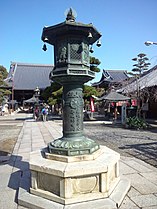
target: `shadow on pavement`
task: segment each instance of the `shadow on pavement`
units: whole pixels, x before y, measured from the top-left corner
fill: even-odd
[[[27,161],[23,161],[21,156],[12,155],[9,160],[3,163],[2,165],[6,165],[7,164],[13,167],[13,171],[10,176],[9,182],[8,183],[8,187],[14,190],[16,190],[15,198],[14,200],[17,204],[17,200],[19,188],[20,187],[27,191],[29,191],[30,185],[30,176],[29,163]],[[20,180],[24,179],[23,180],[23,181]]]
[[[144,161],[155,167],[157,167],[157,142],[152,142],[148,143],[136,144],[126,145],[118,148],[120,149],[127,150],[128,148],[128,154],[133,156],[134,157]]]
[[[23,121],[33,119],[33,117],[24,117],[26,118],[20,117],[22,118],[18,117],[20,118],[15,118],[15,121]]]

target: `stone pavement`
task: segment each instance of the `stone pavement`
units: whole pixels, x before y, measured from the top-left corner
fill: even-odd
[[[24,124],[14,148],[13,152],[9,160],[0,163],[0,209],[23,209],[25,208],[17,204],[18,191],[19,193],[20,180],[23,176],[27,181],[30,177],[29,166],[29,156],[31,151],[39,150],[41,148],[45,147],[48,142],[61,136],[62,134],[62,125],[56,121],[36,122],[32,119],[28,119],[24,121]],[[125,157],[121,156],[120,167],[120,174],[127,178],[131,181],[131,188],[120,207],[120,209],[157,209],[157,168],[153,167],[146,163],[135,158]],[[47,209],[47,208],[41,206],[40,208]],[[99,205],[96,207],[100,209]]]

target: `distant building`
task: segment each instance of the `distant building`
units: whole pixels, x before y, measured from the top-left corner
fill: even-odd
[[[102,75],[100,81],[96,82],[92,84],[93,87],[106,88],[108,88],[112,86],[118,86],[124,81],[128,79],[128,76],[126,71],[124,70],[103,70]]]
[[[138,83],[135,78],[132,82],[127,85],[126,85],[118,90],[118,92],[127,93],[131,93],[137,91],[137,87],[138,88],[141,90],[146,89],[144,88],[148,88],[157,87],[157,65],[155,66],[149,70],[144,73],[138,80]]]
[[[142,93],[143,91],[144,97],[144,101],[142,101],[142,111],[146,113],[146,117],[149,118],[157,118],[157,69],[157,65],[152,68],[144,73],[143,74],[138,80],[138,83],[137,80],[133,77],[128,77],[126,71],[120,70],[103,70],[102,76],[100,80],[100,81],[93,83],[92,86],[97,87],[103,88],[106,90],[111,90],[113,86],[114,87],[117,87],[116,90],[118,92],[128,96],[132,98],[132,106],[136,107],[137,106],[136,95],[137,89],[138,87]],[[106,93],[105,91],[104,93],[103,97]]]
[[[135,80],[119,89],[118,88],[118,92],[123,93],[129,95],[134,95],[137,91],[137,87],[145,96],[144,107],[145,109],[147,106],[147,116],[150,118],[157,118],[157,65],[152,68],[144,73],[138,80],[138,82]],[[146,100],[147,102],[146,104],[145,102]]]
[[[10,68],[10,70],[6,79],[5,78],[5,82],[8,84],[8,88],[12,91],[11,100],[16,100],[17,102],[22,104],[23,100],[24,100],[28,99],[32,97],[37,86],[39,88],[41,92],[47,87],[51,85],[51,80],[49,79],[49,75],[53,68],[53,65],[35,64],[22,63],[12,62]]]

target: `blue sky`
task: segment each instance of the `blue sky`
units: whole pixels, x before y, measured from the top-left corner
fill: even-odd
[[[86,23],[91,23],[103,34],[101,39],[102,45],[100,48],[94,46],[94,53],[91,55],[100,59],[101,63],[100,68],[101,68],[101,72],[97,74],[95,79],[90,82],[99,81],[101,75],[102,69],[123,69],[129,71],[132,69],[133,62],[132,59],[141,52],[147,54],[153,67],[157,62],[157,46],[153,45],[148,47],[144,45],[145,41],[149,40],[157,42],[157,0],[78,0],[4,0],[0,0],[0,6],[1,10],[0,17],[0,26],[1,30],[0,35],[0,64],[7,68],[9,71],[10,62],[12,61],[28,63],[34,63],[53,64],[53,47],[49,45],[46,53],[42,49],[43,42],[42,44],[41,38],[42,30],[45,25],[50,26],[64,21],[65,17],[64,13],[66,9],[71,7],[75,9],[77,13],[77,17],[76,21]]]

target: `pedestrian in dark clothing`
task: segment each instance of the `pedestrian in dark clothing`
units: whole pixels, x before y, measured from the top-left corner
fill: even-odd
[[[34,115],[36,122],[39,118],[39,107],[36,107],[34,111]]]

